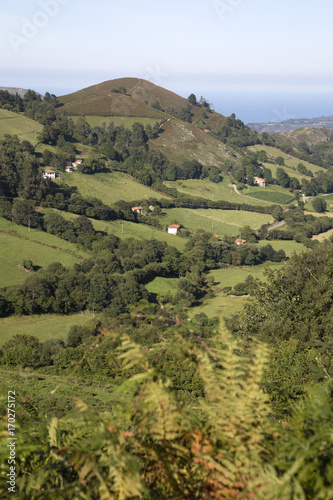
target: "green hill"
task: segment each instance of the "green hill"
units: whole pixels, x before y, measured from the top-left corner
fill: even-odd
[[[58,237],[35,229],[30,230],[26,227],[18,225],[0,217],[0,261],[1,287],[22,283],[28,277],[28,272],[24,270],[22,264],[24,260],[31,260],[34,266],[41,267],[46,267],[54,262],[59,262],[65,266],[71,266],[75,263],[90,255],[78,248],[73,244]]]
[[[16,113],[2,109],[0,109],[0,140],[7,134],[13,135],[17,135],[21,141],[26,140],[30,142],[34,145],[38,144],[37,143],[37,135],[43,130],[43,126],[37,122],[31,119],[26,117],[22,114]]]

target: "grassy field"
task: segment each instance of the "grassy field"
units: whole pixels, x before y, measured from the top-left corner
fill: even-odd
[[[120,172],[100,173],[93,175],[84,174],[77,172],[72,173],[66,173],[62,174],[61,178],[58,182],[77,187],[81,195],[85,197],[95,197],[99,199],[104,203],[110,205],[120,200],[128,201],[141,200],[148,198],[153,198],[160,199],[166,197],[161,194],[148,187],[138,183],[130,175]]]
[[[149,293],[156,296],[158,294],[165,296],[168,294],[174,295],[176,290],[179,279],[177,278],[169,278],[157,277],[145,285]]]
[[[317,171],[322,171],[326,170],[321,167],[305,161],[299,159],[283,152],[277,148],[271,146],[259,145],[255,145],[248,148],[253,151],[258,151],[262,150],[266,151],[268,157],[275,158],[279,156],[283,157],[285,161],[286,170],[290,176],[293,176],[298,178],[296,174],[300,175],[305,178],[310,179],[310,177],[307,177],[292,170],[292,168],[297,168],[298,163],[303,163],[307,169],[311,170],[314,174]],[[274,166],[271,164],[266,164],[268,169]],[[288,166],[291,171],[292,172],[288,172]],[[277,168],[280,165],[276,165]]]
[[[258,242],[259,247],[268,245],[269,244],[277,251],[283,249],[288,257],[291,257],[293,253],[300,253],[306,251],[307,249],[304,245],[293,240],[274,240],[270,241],[266,240],[262,240]]]
[[[286,189],[276,186],[269,185],[265,188],[256,187],[252,186],[247,189],[243,191],[249,194],[252,198],[256,198],[258,200],[264,200],[272,204],[287,204],[295,202],[295,197]]]
[[[257,266],[253,266],[231,267],[223,269],[213,270],[209,274],[214,277],[214,281],[213,288],[216,296],[211,299],[208,299],[201,305],[191,309],[189,314],[192,316],[204,312],[208,317],[219,316],[228,317],[240,311],[245,303],[246,297],[229,296],[224,294],[222,290],[226,287],[233,287],[238,283],[244,282],[248,276],[252,275],[254,279],[259,279],[265,281],[264,271],[269,268],[274,270],[280,268],[285,264],[281,263],[268,263]]]
[[[35,146],[37,143],[37,135],[43,130],[43,126],[35,121],[24,116],[24,115],[16,113],[2,109],[0,109],[0,140],[6,135],[4,134],[17,135],[20,141],[26,140],[30,142]]]
[[[16,267],[23,264],[23,260],[32,260],[34,266],[44,267],[54,262],[60,262],[65,266],[70,266],[89,255],[76,247],[76,246],[55,236],[33,229],[29,232],[28,228],[15,224],[0,217],[0,271],[1,275],[0,282],[1,287],[22,283],[28,276],[27,272]]]
[[[176,237],[165,232],[144,224],[137,224],[127,221],[120,222],[119,220],[110,222],[102,221],[95,221],[91,219],[92,224],[93,223],[96,230],[104,231],[110,234],[113,234],[122,239],[130,238],[143,239],[147,240],[154,239],[164,242],[176,248],[180,251],[183,251],[187,240],[184,238]]]
[[[89,218],[95,229],[109,234],[113,234],[121,239],[132,238],[149,240],[154,239],[164,242],[176,248],[180,251],[183,251],[187,240],[184,238],[176,238],[168,233],[145,224],[138,224],[128,221],[122,221],[118,220],[114,221],[102,221]],[[45,213],[50,210],[58,212],[63,217],[68,220],[73,220],[80,216],[72,213],[59,211],[52,209],[44,209],[40,212]]]
[[[242,297],[238,297],[224,296],[222,294],[218,294],[217,296],[211,299],[207,300],[203,304],[190,309],[189,313],[189,317],[192,317],[197,314],[204,313],[210,318],[214,316],[223,317],[229,317],[235,314],[241,310],[244,304],[246,299]]]
[[[86,312],[66,316],[66,315],[51,314],[24,316],[12,316],[0,319],[0,345],[2,345],[8,341],[11,337],[17,334],[23,335],[23,334],[36,336],[41,342],[53,338],[59,338],[65,341],[70,328],[74,325],[81,325],[93,318],[93,314]]]
[[[203,229],[215,233],[220,236],[238,236],[240,228],[247,225],[254,229],[259,228],[262,224],[271,223],[274,219],[269,215],[243,211],[206,209],[183,209],[177,208],[175,209],[165,210],[165,214],[160,217],[161,224],[168,225],[176,221],[187,229],[191,231],[198,229]]]
[[[329,212],[333,212],[333,194],[329,194],[327,195],[319,195],[318,197],[322,198],[327,204],[327,211]],[[310,199],[305,205],[305,209],[311,211],[313,211],[312,201],[311,197]],[[325,213],[327,214],[317,214],[320,215],[325,215],[330,216],[330,213]]]
[[[316,235],[313,236],[312,239],[322,242],[323,241],[326,239],[330,239],[333,235],[333,229],[332,229],[328,231],[327,232]]]
[[[175,182],[168,181],[164,184],[168,186],[177,188],[178,191],[195,197],[200,197],[212,200],[224,200],[233,203],[246,203],[247,200],[249,204],[269,205],[270,203],[260,200],[254,200],[250,201],[250,198],[245,196],[246,190],[240,194],[236,193],[233,187],[229,184],[232,182],[230,177],[225,177],[222,183],[214,183],[206,179],[201,180],[193,179],[174,181]]]
[[[131,129],[134,123],[138,122],[145,126],[149,124],[153,127],[158,120],[157,118],[137,117],[112,116],[108,117],[106,116],[88,115],[85,118],[89,125],[92,127],[100,126],[103,123],[109,124],[109,123],[113,122],[115,126],[119,126],[123,125],[126,129]],[[76,123],[81,116],[71,116],[71,119]]]

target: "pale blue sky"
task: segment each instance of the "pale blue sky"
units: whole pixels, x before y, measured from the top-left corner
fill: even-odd
[[[231,91],[333,91],[333,73],[332,60],[333,32],[332,28],[333,4],[331,0],[170,0],[166,2],[125,0],[121,2],[101,0],[16,0],[0,5],[0,86],[21,86],[60,94],[106,80],[126,76],[146,78],[162,86],[180,92]]]

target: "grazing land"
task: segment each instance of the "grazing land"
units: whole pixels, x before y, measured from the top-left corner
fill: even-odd
[[[273,218],[269,215],[250,212],[231,210],[203,209],[182,209],[177,208],[173,209],[165,210],[165,214],[160,217],[161,224],[168,225],[176,222],[180,224],[186,229],[193,231],[200,229],[213,232],[220,236],[238,236],[240,228],[247,225],[254,229],[258,229],[261,225],[273,222]]]
[[[20,141],[26,140],[31,142],[34,146],[38,143],[37,136],[43,129],[43,126],[37,122],[21,114],[1,109],[0,108],[0,139],[4,138],[5,134],[17,135]]]
[[[41,342],[47,340],[54,338],[61,339],[65,341],[70,328],[75,325],[81,325],[88,321],[94,317],[93,313],[86,312],[77,314],[67,315],[52,314],[23,316],[12,316],[0,319],[0,345],[2,345],[8,341],[13,336],[17,334],[23,335],[32,335],[38,338]]]
[[[104,203],[110,205],[120,200],[129,201],[142,200],[145,198],[153,198],[157,199],[166,198],[164,195],[152,189],[137,182],[130,175],[120,172],[99,173],[92,175],[85,174],[77,172],[67,173],[62,174],[61,178],[58,182],[77,187],[80,194],[85,197],[94,197],[99,199]]]
[[[283,152],[279,149],[271,146],[257,145],[255,146],[251,146],[249,149],[253,151],[258,151],[262,150],[266,151],[268,157],[270,157],[273,159],[279,156],[284,158],[285,162],[286,172],[291,176],[297,177],[297,174],[302,176],[304,178],[310,179],[310,177],[299,174],[299,172],[292,170],[297,168],[298,164],[301,163],[314,174],[318,171],[324,171],[326,170],[319,166],[306,161],[304,161]],[[266,164],[267,168],[274,167],[274,164]],[[276,165],[277,168],[280,165]]]
[[[277,186],[273,186],[269,185],[269,186],[265,188],[253,187],[248,187],[250,188],[243,191],[247,193],[253,198],[255,198],[258,200],[264,200],[272,204],[282,204],[280,205],[292,203],[296,201],[294,195],[290,194],[287,189],[282,188]]]
[[[81,249],[78,249],[75,245],[57,237],[41,231],[24,227],[0,218],[0,270],[1,276],[0,281],[2,287],[22,283],[27,277],[29,273],[22,269],[22,264],[24,260],[31,260],[34,266],[43,268],[54,262],[59,262],[65,266],[71,266],[89,255]]]

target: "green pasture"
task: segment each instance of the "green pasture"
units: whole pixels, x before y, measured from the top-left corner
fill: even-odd
[[[1,287],[13,285],[21,283],[26,279],[29,273],[16,267],[22,264],[24,260],[32,260],[34,266],[45,267],[54,262],[59,262],[66,266],[70,266],[84,258],[88,255],[73,244],[63,240],[55,236],[33,229],[29,232],[28,228],[15,224],[0,217],[0,271],[1,275],[0,282]]]
[[[254,266],[230,267],[222,269],[213,270],[209,274],[214,277],[213,289],[216,295],[213,298],[205,300],[203,304],[199,306],[190,309],[190,316],[203,312],[209,317],[218,316],[228,317],[239,312],[242,308],[246,300],[246,297],[241,297],[225,295],[222,290],[226,287],[234,287],[236,284],[244,282],[248,276],[252,275],[254,279],[258,279],[262,281],[266,279],[264,273],[266,269],[270,269],[274,270],[282,267],[285,263],[265,263],[265,264]]]
[[[307,249],[304,245],[293,240],[262,240],[258,242],[258,246],[260,247],[265,246],[269,244],[277,251],[283,249],[288,257],[291,257],[293,253],[300,253],[306,251]],[[282,229],[284,229],[283,226]]]
[[[80,194],[84,197],[92,197],[97,198],[107,205],[111,205],[120,200],[128,201],[141,200],[152,198],[160,199],[166,197],[154,190],[137,182],[129,175],[121,172],[99,173],[93,175],[83,174],[76,171],[72,173],[65,173],[61,175],[61,179],[56,182],[58,182],[77,187]]]
[[[26,140],[30,142],[35,146],[37,143],[37,135],[43,130],[43,126],[35,121],[31,119],[26,117],[22,114],[16,113],[2,109],[0,109],[0,138],[2,138],[7,134],[13,135],[17,135],[20,141]]]
[[[224,296],[221,294],[217,294],[214,298],[205,300],[203,304],[190,309],[189,312],[189,316],[192,317],[197,314],[204,313],[210,318],[215,316],[222,317],[229,317],[239,312],[242,308],[245,302],[246,298],[242,297],[238,297]]]
[[[322,170],[320,171],[326,170],[321,167],[300,159],[292,156],[283,152],[279,149],[271,146],[259,145],[255,145],[248,148],[253,151],[258,151],[262,150],[266,151],[268,157],[275,158],[279,156],[283,157],[285,161],[286,167],[298,169],[297,168],[298,163],[303,163],[307,169],[311,170],[314,174],[317,171]],[[295,171],[295,175],[291,175],[288,171],[288,175],[296,177],[296,173],[302,175]],[[266,164],[267,168],[271,168],[270,165],[272,164]],[[309,176],[305,178],[310,179]],[[304,175],[301,177],[305,177]]]
[[[101,231],[107,234],[113,234],[121,239],[132,238],[146,240],[154,239],[165,242],[171,246],[173,246],[182,252],[183,251],[187,240],[184,238],[178,238],[168,234],[166,230],[157,229],[152,226],[143,224],[139,224],[128,221],[122,221],[118,220],[114,221],[109,221],[97,220],[89,218],[94,227],[97,231]],[[63,217],[68,220],[74,220],[79,216],[76,214],[61,211],[54,209],[44,209],[40,211],[44,213],[50,210],[57,212]]]
[[[186,229],[193,231],[200,229],[212,232],[220,236],[238,236],[240,227],[249,226],[254,229],[258,229],[263,224],[272,223],[273,219],[270,215],[251,212],[232,210],[204,209],[192,209],[177,208],[165,210],[160,219],[161,224],[167,226],[173,223],[179,223]]]
[[[270,269],[274,270],[282,267],[285,263],[276,263],[269,262],[256,266],[238,266],[221,269],[214,270],[210,272],[210,275],[214,277],[214,281],[213,288],[217,290],[222,291],[226,287],[234,287],[236,284],[244,282],[248,276],[252,275],[254,279],[258,279],[265,282],[265,270]]]
[[[322,216],[324,215],[331,216],[330,212],[333,212],[333,194],[330,194],[326,195],[318,195],[318,197],[322,198],[327,204],[327,212],[325,213],[317,213],[317,217],[318,216]],[[312,204],[312,199],[311,197],[307,203],[306,203],[304,208],[309,211],[314,211]],[[316,213],[313,213],[313,215],[316,215]]]
[[[38,337],[41,342],[53,338],[58,338],[64,340],[66,340],[68,332],[73,325],[81,325],[94,317],[92,313],[85,312],[71,315],[47,314],[43,315],[17,316],[11,316],[7,318],[0,318],[0,345],[2,345],[8,341],[13,336],[17,334],[24,335],[30,335]]]
[[[157,277],[145,285],[149,293],[155,295],[160,294],[164,296],[170,294],[173,296],[175,293],[179,279],[177,278],[171,278]]]
[[[286,189],[276,186],[270,185],[264,188],[255,186],[250,186],[247,190],[243,189],[244,194],[249,194],[252,198],[256,198],[258,200],[264,200],[272,204],[287,204],[295,202],[295,196]]]
[[[241,194],[238,194],[230,184],[232,181],[230,177],[225,177],[222,183],[213,183],[207,179],[199,180],[196,179],[180,180],[172,182],[170,181],[165,182],[166,186],[175,187],[179,192],[196,197],[200,197],[215,201],[222,200],[234,203],[247,203],[254,205],[266,206],[272,204],[264,200],[255,199],[251,196],[247,196],[247,189],[241,190]]]
[[[90,219],[96,230],[103,231],[109,234],[113,234],[122,239],[133,238],[144,240],[149,240],[154,239],[158,240],[176,248],[180,251],[184,251],[185,246],[187,239],[168,234],[167,232],[147,225],[134,223],[127,221],[113,221],[109,222],[105,221],[97,221]]]
[[[315,235],[311,238],[314,240],[316,240],[320,242],[325,241],[323,240],[332,238],[333,234],[333,229],[332,229],[328,231],[317,235]]]
[[[115,126],[123,126],[128,129],[131,129],[134,123],[141,123],[143,126],[150,125],[153,127],[158,120],[157,118],[137,117],[112,116],[111,116],[86,115],[84,117],[88,123],[92,127],[96,127],[102,125],[104,122],[107,126],[110,123],[114,123]],[[71,116],[70,118],[76,123],[82,116]]]

